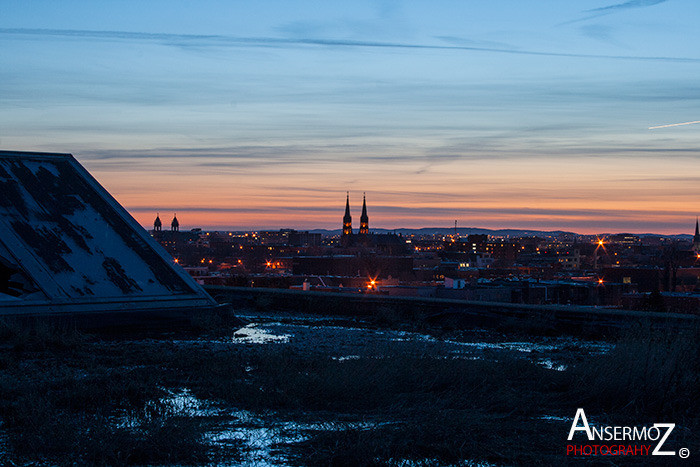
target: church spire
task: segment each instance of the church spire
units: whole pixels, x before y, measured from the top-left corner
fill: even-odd
[[[700,254],[700,227],[698,221],[698,217],[696,217],[696,221],[695,232],[693,240],[693,244],[692,248],[696,253]]]
[[[366,205],[366,197],[364,192],[363,194],[363,201],[362,212],[360,220],[360,227],[359,234],[365,235],[369,234],[369,223]]]
[[[159,216],[159,213],[157,213],[157,216],[154,222],[154,231],[161,231],[162,227],[162,222]]]
[[[352,219],[350,214],[349,197],[349,192],[347,192],[346,199],[346,204],[345,213],[343,218],[343,222],[342,233],[343,237],[348,237],[352,235]]]
[[[174,214],[174,217],[171,223],[171,231],[179,231],[179,222],[176,216],[176,214]]]

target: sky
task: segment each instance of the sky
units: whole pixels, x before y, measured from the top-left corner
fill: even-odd
[[[452,227],[519,228],[581,232],[692,233],[700,205],[700,124],[648,129],[652,126],[700,120],[700,2],[690,0],[508,1],[116,1],[0,1],[0,149],[72,153],[143,226],[150,226],[158,211],[167,225],[175,212],[183,228],[230,230],[340,228],[348,191],[355,229],[359,224],[362,196],[366,192],[371,228]]]

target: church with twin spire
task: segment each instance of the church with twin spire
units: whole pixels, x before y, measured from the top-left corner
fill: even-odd
[[[366,194],[363,193],[363,200],[359,226],[359,230],[353,233],[352,222],[352,216],[350,210],[349,193],[346,193],[346,200],[345,210],[342,222],[342,231],[339,246],[343,248],[348,248],[353,251],[359,248],[361,250],[370,249],[388,254],[397,255],[408,254],[406,243],[401,236],[393,233],[370,233],[369,226],[369,219],[366,200]]]
[[[342,238],[346,243],[353,236],[352,227],[352,217],[350,213],[349,196],[349,191],[346,196],[346,203],[345,212],[342,225]],[[358,233],[358,235],[364,236],[369,235],[369,222],[366,203],[366,196],[363,192],[363,202],[362,211],[360,219],[360,227]]]

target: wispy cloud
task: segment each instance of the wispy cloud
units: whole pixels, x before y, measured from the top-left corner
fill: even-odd
[[[595,9],[586,10],[587,12],[605,14],[613,13],[619,11],[625,10],[645,7],[652,6],[658,4],[663,3],[668,0],[632,0],[625,2],[611,5],[604,7],[595,8]]]
[[[452,45],[461,46],[497,48],[512,50],[517,50],[518,48],[510,44],[502,42],[483,40],[478,40],[455,36],[448,36],[443,35],[439,36],[435,36],[435,38],[448,43]]]
[[[621,182],[641,182],[639,183],[658,182],[664,183],[668,182],[681,183],[686,183],[695,184],[700,183],[700,176],[669,176],[667,177],[659,177],[637,178],[624,178],[615,180]]]
[[[610,26],[599,24],[588,24],[580,26],[581,33],[585,36],[605,43],[620,47],[621,46],[625,46],[619,42],[614,36],[614,28]]]
[[[562,23],[561,25],[569,24],[586,21],[592,19],[603,16],[623,11],[653,6],[668,1],[666,0],[632,0],[625,2],[606,6],[583,11],[588,14],[584,17]]]
[[[541,218],[554,217],[558,219],[618,219],[622,218],[635,220],[647,216],[670,216],[691,217],[695,215],[693,211],[681,210],[672,212],[666,211],[644,210],[627,210],[605,209],[594,210],[578,209],[547,209],[523,207],[488,208],[446,208],[438,205],[417,207],[410,207],[398,205],[375,205],[370,202],[369,207],[372,214],[381,217],[391,216],[400,217],[432,218],[439,217],[453,218],[463,216],[512,216],[518,218]],[[339,197],[338,206],[269,206],[237,207],[233,208],[196,205],[189,206],[178,204],[164,206],[140,205],[133,205],[127,206],[130,211],[134,212],[171,211],[184,212],[239,213],[275,213],[282,212],[287,213],[304,212],[309,213],[336,214],[342,211],[343,199]]]
[[[593,59],[700,63],[700,58],[692,57],[586,54],[517,49],[504,47],[490,47],[390,42],[323,38],[241,37],[237,36],[152,33],[116,31],[68,30],[17,28],[0,28],[0,34],[72,38],[77,39],[150,41],[172,46],[189,47],[275,47],[292,47],[315,46],[323,47],[430,50],[440,50],[462,52],[482,52],[489,53]]]

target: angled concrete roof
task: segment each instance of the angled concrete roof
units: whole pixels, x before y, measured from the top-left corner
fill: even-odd
[[[189,275],[174,263],[172,259],[109,193],[69,154],[37,153],[0,151],[0,315],[5,314],[160,310],[210,307],[216,304]]]

